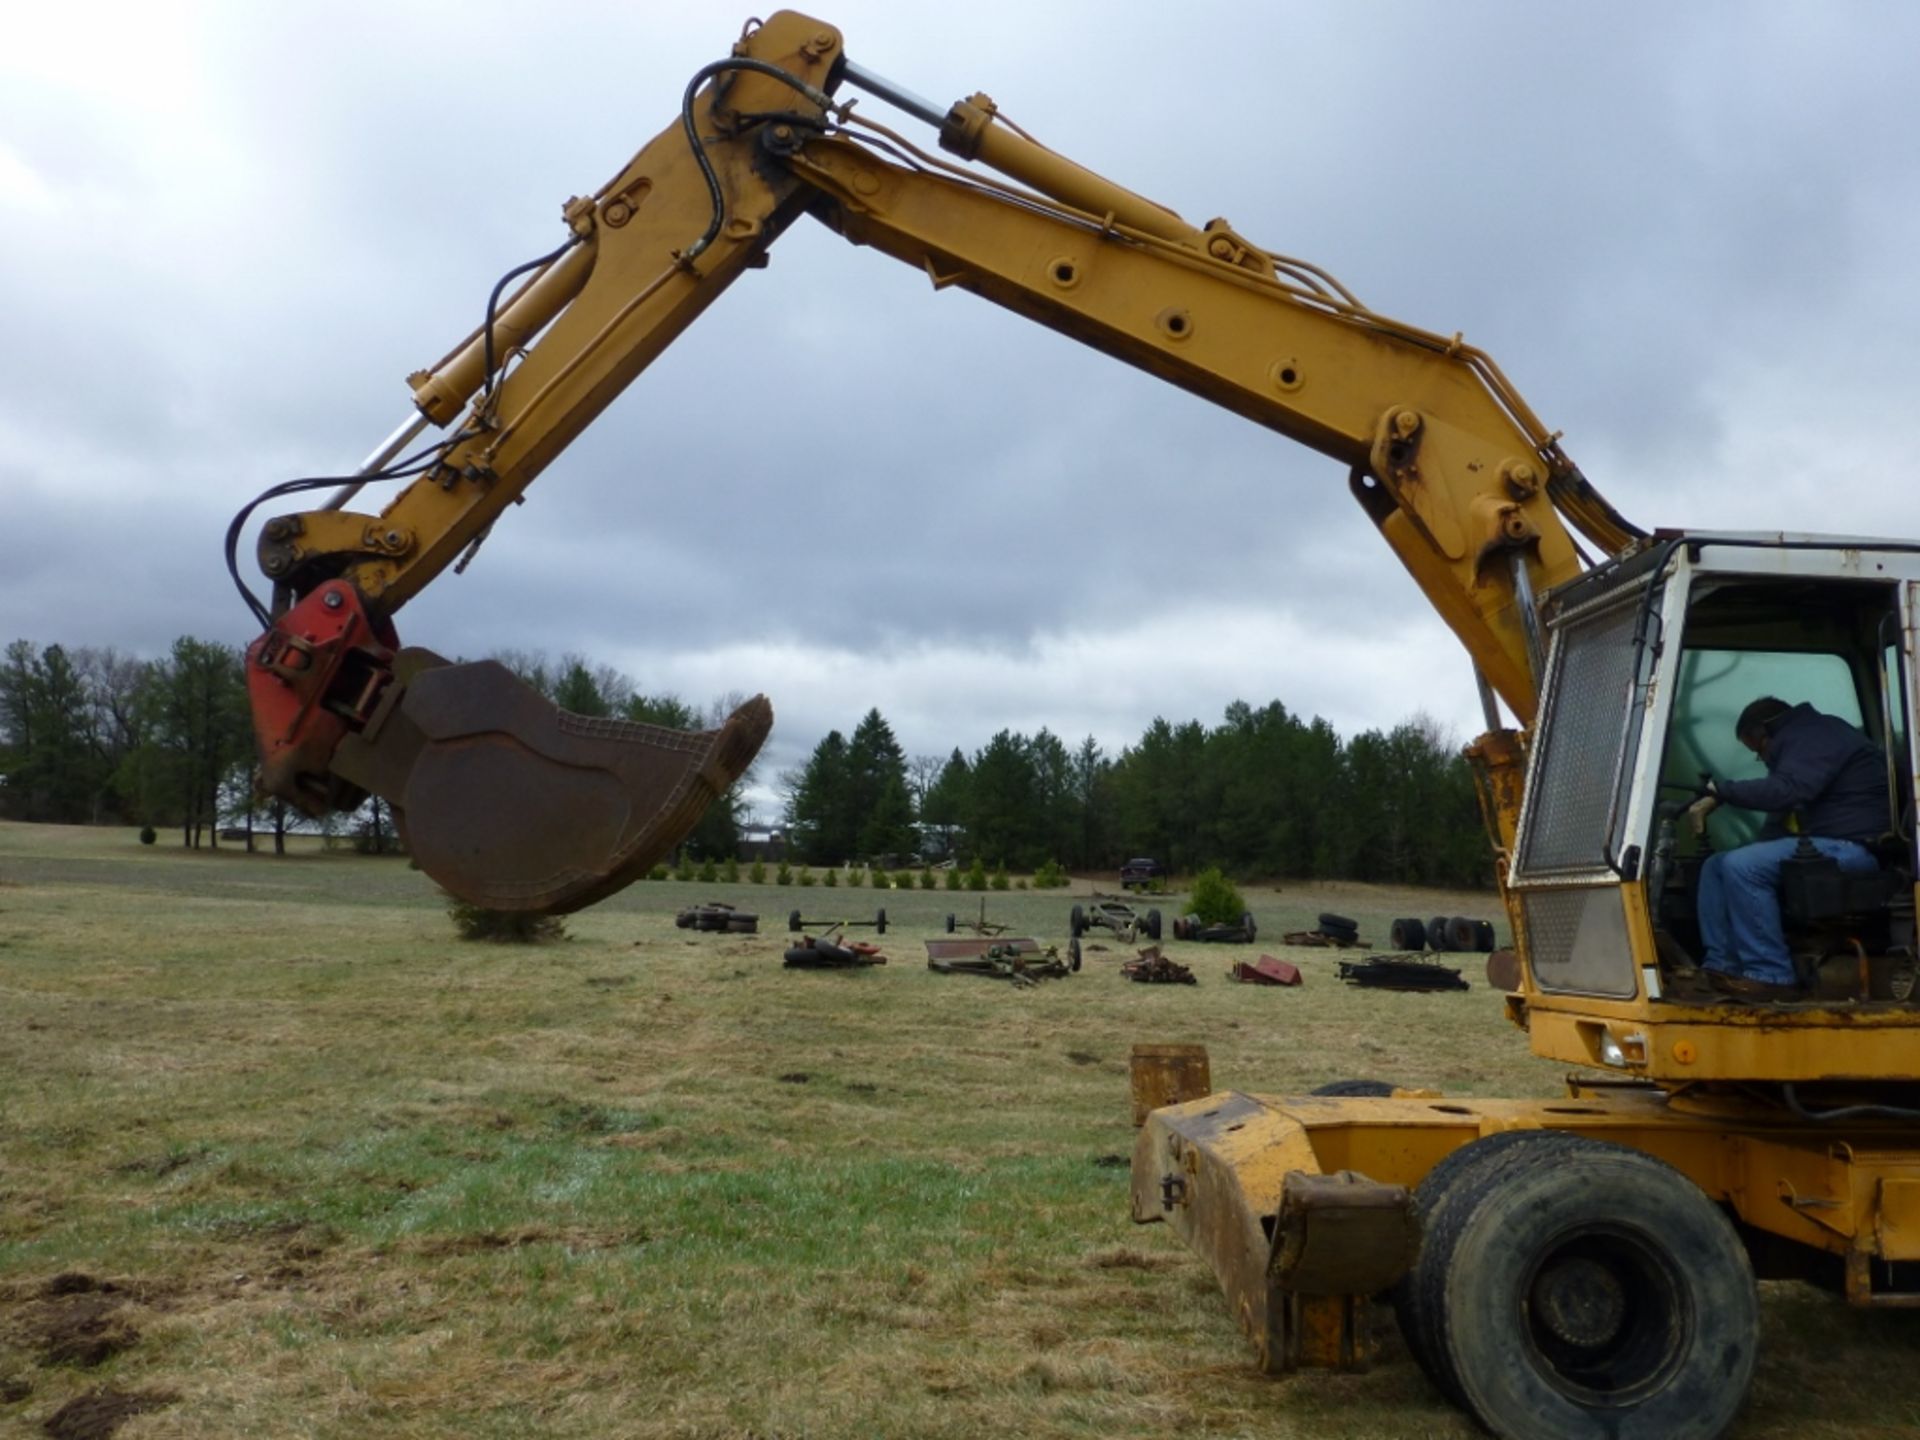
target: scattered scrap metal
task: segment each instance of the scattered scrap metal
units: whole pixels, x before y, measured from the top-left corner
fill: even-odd
[[[1253,943],[1257,934],[1257,927],[1251,912],[1244,913],[1237,924],[1207,924],[1196,913],[1176,918],[1173,926],[1174,938],[1207,943]]]
[[[961,922],[955,914],[949,913],[945,920],[945,930],[951,934],[962,928],[969,930],[978,935],[989,936],[1003,935],[1012,928],[1010,924],[989,921],[986,916],[985,902],[984,897],[980,903],[979,918]]]
[[[1304,978],[1298,967],[1269,955],[1262,955],[1256,962],[1236,962],[1228,971],[1229,978],[1240,983],[1285,986],[1299,986]]]
[[[1341,980],[1357,986],[1419,992],[1470,989],[1469,985],[1458,969],[1446,967],[1423,955],[1407,954],[1374,955],[1363,961],[1339,962],[1338,973]]]
[[[875,944],[845,938],[841,933],[842,927],[837,926],[820,937],[807,936],[784,952],[785,968],[838,969],[885,965],[888,959]]]
[[[1152,908],[1142,914],[1124,900],[1103,899],[1096,897],[1090,905],[1075,904],[1070,911],[1070,935],[1076,939],[1093,927],[1106,928],[1126,943],[1130,944],[1143,932],[1155,942],[1161,938],[1161,912]]]
[[[682,909],[676,914],[675,923],[678,928],[702,931],[757,934],[757,914],[737,910],[732,905],[720,902],[708,902]]]
[[[874,928],[878,934],[885,934],[887,927],[887,912],[883,908],[876,910],[874,920],[832,919],[804,919],[799,909],[792,910],[788,917],[788,931],[796,933],[810,927],[824,927],[836,930],[852,928]]]
[[[1125,962],[1121,967],[1121,973],[1128,979],[1142,983],[1162,983],[1197,984],[1197,978],[1191,969],[1163,956],[1158,946],[1154,945],[1141,950],[1135,960]]]
[[[1045,979],[1066,977],[1070,972],[1069,964],[1060,958],[1057,947],[1049,946],[1042,952],[1029,949],[1017,944],[992,945],[974,957],[962,957],[929,955],[928,968],[941,974],[970,974],[1005,980],[1020,988],[1030,987]],[[1070,969],[1079,968],[1076,962]],[[928,942],[931,951],[934,942]]]

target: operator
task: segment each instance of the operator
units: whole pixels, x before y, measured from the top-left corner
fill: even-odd
[[[1792,705],[1771,696],[1751,702],[1735,721],[1737,739],[1763,761],[1768,774],[1762,779],[1706,781],[1711,800],[1769,813],[1759,838],[1751,844],[1709,856],[1699,875],[1697,906],[1707,978],[1716,990],[1744,998],[1768,1000],[1797,998],[1801,992],[1784,934],[1777,886],[1781,868],[1804,838],[1847,871],[1874,871],[1879,865],[1865,845],[1890,830],[1891,816],[1883,752],[1852,725],[1805,703]]]

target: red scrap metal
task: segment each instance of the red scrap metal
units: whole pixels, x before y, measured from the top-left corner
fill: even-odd
[[[1269,955],[1262,955],[1256,962],[1236,962],[1228,972],[1230,978],[1241,983],[1287,986],[1299,986],[1304,979],[1298,967]]]
[[[1166,983],[1197,984],[1197,979],[1190,968],[1162,956],[1158,946],[1151,946],[1140,951],[1137,959],[1122,964],[1121,973],[1128,979],[1142,983]]]

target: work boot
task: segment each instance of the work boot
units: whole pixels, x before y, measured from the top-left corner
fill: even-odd
[[[1715,970],[1705,972],[1711,987],[1721,995],[1735,1000],[1762,1003],[1793,1002],[1805,999],[1805,993],[1798,985],[1780,984],[1759,980]]]

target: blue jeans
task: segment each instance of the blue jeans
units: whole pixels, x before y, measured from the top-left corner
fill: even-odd
[[[1758,842],[1710,856],[1700,871],[1696,900],[1698,921],[1705,952],[1704,967],[1749,979],[1788,986],[1798,983],[1784,934],[1777,888],[1781,866],[1797,850],[1797,836]],[[1877,862],[1863,846],[1853,841],[1813,838],[1811,844],[1847,872],[1877,871]]]

